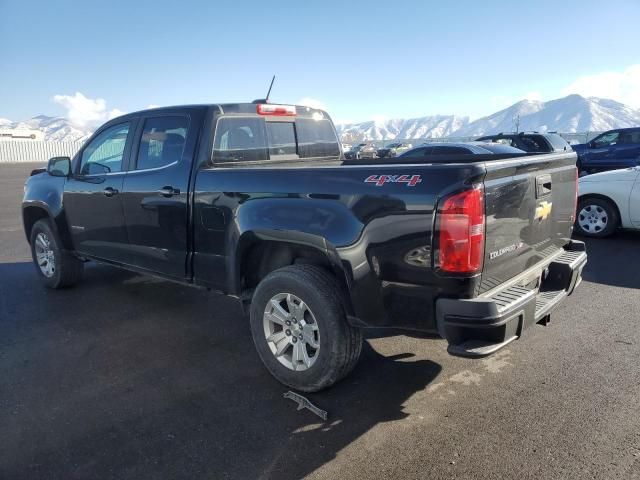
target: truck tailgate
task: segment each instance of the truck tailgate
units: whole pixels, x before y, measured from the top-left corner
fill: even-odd
[[[574,220],[577,181],[575,153],[544,155],[486,163],[487,173],[484,181],[486,222],[485,251],[482,278],[478,293],[482,294],[500,285],[528,269],[559,253],[570,239]],[[526,278],[523,285],[537,282],[537,278]]]

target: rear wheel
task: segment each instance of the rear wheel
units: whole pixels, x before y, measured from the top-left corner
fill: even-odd
[[[335,279],[321,268],[310,265],[292,265],[272,272],[258,285],[251,303],[250,316],[252,336],[260,358],[271,374],[282,383],[297,390],[312,392],[317,391],[332,385],[347,375],[356,364],[360,354],[363,340],[361,331],[349,325],[347,321],[342,300],[344,297]]]
[[[48,220],[42,218],[33,225],[30,238],[30,242],[33,260],[37,271],[44,285],[49,288],[56,289],[70,286],[78,282],[82,275],[84,267],[83,262],[75,257],[70,253],[62,249],[60,240],[52,228]]]
[[[578,205],[575,225],[578,233],[582,235],[597,238],[603,238],[609,236],[614,233],[619,224],[619,219],[617,211],[614,205],[610,201],[600,198],[593,197],[581,199]]]

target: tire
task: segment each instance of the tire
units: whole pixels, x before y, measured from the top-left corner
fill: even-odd
[[[334,278],[321,268],[313,265],[291,265],[272,272],[261,281],[254,294],[250,309],[250,322],[252,335],[257,352],[268,371],[280,382],[294,389],[306,392],[315,392],[331,386],[349,374],[358,361],[362,348],[363,339],[361,330],[353,327],[347,323],[344,305],[344,295]],[[281,309],[274,308],[274,303],[279,305]]]
[[[40,279],[45,286],[52,289],[57,289],[71,286],[75,284],[81,279],[84,268],[84,263],[67,251],[62,248],[60,240],[52,228],[49,220],[41,219],[33,225],[30,237],[30,243],[33,261]]]
[[[604,238],[613,234],[619,226],[620,221],[617,209],[611,201],[601,198],[591,197],[580,199],[578,205],[575,224],[576,232],[583,236],[595,238]]]

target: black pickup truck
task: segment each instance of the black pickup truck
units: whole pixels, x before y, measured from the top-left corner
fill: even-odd
[[[348,374],[359,358],[364,327],[389,327],[435,333],[447,339],[451,355],[486,356],[520,337],[529,325],[547,322],[552,309],[578,286],[587,258],[584,243],[571,240],[575,211],[577,177],[575,153],[522,156],[466,156],[433,164],[421,158],[344,161],[332,122],[325,112],[305,107],[256,103],[182,106],[147,110],[113,119],[96,131],[74,158],[56,157],[26,181],[23,205],[24,226],[39,277],[50,289],[70,286],[80,279],[85,261],[92,260],[236,296],[249,311],[250,326],[257,351],[268,370],[282,383],[305,392],[325,388]]]

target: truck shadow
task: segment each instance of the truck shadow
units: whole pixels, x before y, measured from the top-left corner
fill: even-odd
[[[378,424],[407,418],[403,405],[414,393],[424,390],[439,374],[442,366],[427,360],[414,360],[411,352],[386,357],[366,343],[360,363],[350,376],[329,390],[305,396],[330,413],[327,423],[282,396],[288,390],[269,376],[254,350],[248,326],[234,301],[198,290],[101,266],[89,266],[83,283],[72,289],[51,292],[40,287],[31,263],[0,264],[0,423],[3,427],[3,446],[0,450],[0,478],[301,478],[317,469]]]
[[[638,253],[640,246],[640,232],[628,231],[620,231],[609,238],[599,239],[576,237],[587,244],[588,262],[583,273],[583,279],[590,282],[629,288],[640,288],[640,257]]]

